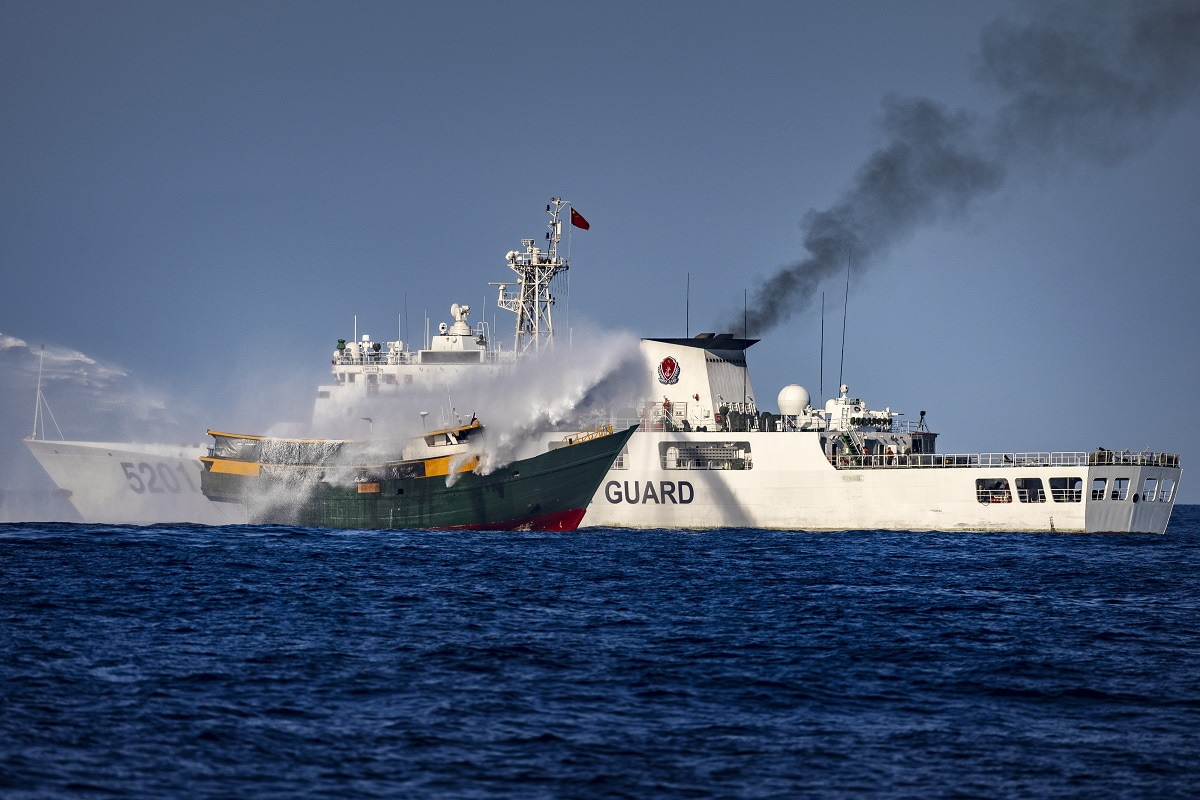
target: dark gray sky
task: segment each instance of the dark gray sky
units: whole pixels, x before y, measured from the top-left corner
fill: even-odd
[[[1199,335],[1200,170],[1196,3],[832,2],[712,3],[146,3],[121,1],[8,3],[0,7],[0,230],[0,386],[5,394],[0,479],[38,469],[18,442],[31,423],[38,346],[45,344],[52,368],[47,390],[67,438],[202,439],[205,427],[260,428],[273,415],[306,414],[335,340],[353,329],[395,339],[407,309],[409,335],[418,339],[424,313],[443,321],[452,302],[469,303],[511,341],[509,314],[496,310],[491,282],[509,278],[502,255],[545,229],[543,207],[551,194],[569,198],[593,226],[571,237],[570,298],[558,307],[561,325],[668,337],[737,325],[747,303],[760,343],[749,354],[762,408],[793,380],[819,394],[820,293],[827,303],[824,395],[835,393],[840,368],[855,395],[913,416],[925,408],[946,452],[1152,448],[1200,456],[1200,436],[1186,423],[1200,390],[1193,353]],[[854,251],[844,366],[839,365],[845,257]],[[1181,498],[1200,502],[1200,485],[1184,480]]]

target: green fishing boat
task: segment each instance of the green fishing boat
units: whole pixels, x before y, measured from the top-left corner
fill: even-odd
[[[483,426],[474,418],[469,424],[435,431],[401,444],[372,441],[287,439],[210,431],[215,440],[208,455],[202,458],[201,489],[211,501],[243,504],[250,524],[275,524],[347,529],[466,529],[570,531],[578,527],[597,488],[637,426],[615,433],[610,426],[568,436],[542,454],[488,467]]]

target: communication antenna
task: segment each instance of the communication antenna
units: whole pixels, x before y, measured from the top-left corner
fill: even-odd
[[[852,256],[852,249],[848,253],[848,255],[845,290],[844,307],[843,324],[841,348],[841,355],[839,367],[839,385],[844,385],[843,375],[845,343],[846,335],[846,323],[848,311],[848,293],[850,274],[850,268]]]
[[[685,338],[690,338],[690,271],[687,275],[685,295]]]
[[[821,309],[820,334],[819,378],[819,397],[822,408],[824,406],[823,385],[823,369],[824,347],[825,325],[825,291],[822,292]]]
[[[748,369],[746,362],[746,352],[744,348],[742,351],[743,357],[742,378],[743,376],[743,411],[747,411],[747,391]],[[748,290],[744,289],[744,329],[743,338],[748,340]]]

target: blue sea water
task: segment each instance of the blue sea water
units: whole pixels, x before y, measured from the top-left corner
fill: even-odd
[[[862,798],[1194,798],[1200,769],[1200,507],[1178,507],[1167,535],[946,534],[922,532],[588,531],[566,534],[470,532],[342,532],[280,527],[126,527],[46,524],[0,526],[0,794],[6,798],[96,797],[281,798]]]

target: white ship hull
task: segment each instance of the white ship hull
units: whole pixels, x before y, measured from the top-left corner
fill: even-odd
[[[1178,456],[1161,454],[1065,453],[943,455],[935,453],[934,434],[921,425],[900,425],[889,410],[874,411],[845,391],[821,410],[812,408],[801,386],[786,387],[780,394],[781,409],[788,393],[800,393],[801,405],[777,417],[758,414],[743,356],[751,339],[642,340],[647,368],[658,377],[662,401],[644,401],[633,408],[642,424],[590,503],[581,527],[674,528],[751,528],[797,530],[884,530],[1116,532],[1165,533],[1180,479]],[[86,522],[236,524],[246,521],[236,504],[214,504],[200,493],[199,475],[205,447],[26,440],[30,450]],[[395,381],[357,381],[348,377],[320,390],[315,415],[358,417],[364,400],[401,396],[408,382],[399,371]],[[335,374],[378,366],[361,357],[335,363]],[[528,445],[538,451],[552,446],[563,434],[547,432]],[[380,370],[414,370],[415,383],[422,365],[379,365]],[[746,398],[726,403],[721,397]]]
[[[881,465],[868,468],[835,468],[823,455],[817,433],[637,432],[630,441],[627,453],[609,473],[590,505],[581,527],[713,529],[1006,531],[1165,533],[1181,471],[1177,468],[1131,462],[1110,465],[944,466],[973,456],[940,456],[940,466]],[[127,524],[192,523],[211,525],[241,524],[246,521],[239,505],[211,503],[199,490],[200,456],[207,452],[204,447],[29,440],[26,445],[86,522]],[[750,445],[751,464],[677,464],[665,469],[663,454],[673,447],[723,445],[733,438]],[[1042,493],[1009,491],[1008,500],[982,503],[977,482],[1003,480],[1015,487],[1017,478],[1041,480]],[[1123,498],[1113,498],[1117,479],[1126,480]],[[1054,491],[1050,478],[1056,484],[1083,487],[1077,490]],[[1103,490],[1092,488],[1103,478]]]
[[[237,506],[212,503],[200,492],[201,455],[207,454],[207,448],[200,445],[177,445],[56,441],[27,439],[26,444],[32,454],[77,511],[85,522],[121,524],[191,523],[214,525],[245,523],[244,512]]]
[[[589,507],[582,527],[680,528],[693,529],[733,527],[796,530],[886,530],[1112,532],[1165,533],[1181,471],[1176,467],[1128,463],[1100,466],[1077,465],[979,466],[944,466],[957,461],[980,461],[977,456],[945,456],[929,459],[927,466],[910,466],[879,459],[878,466],[836,468],[825,458],[816,432],[682,433],[639,432],[629,441],[628,456],[611,471]],[[738,470],[721,463],[698,467],[677,462],[675,468],[664,468],[664,454],[673,447],[722,444],[734,439],[749,445],[751,463]],[[1010,490],[995,502],[978,491],[979,482],[1005,481],[1013,488],[1018,480],[1040,479],[1041,493]],[[1118,478],[1126,481],[1123,499],[1112,499]],[[1051,485],[1083,488],[1054,491]],[[1105,488],[1093,490],[1101,478]]]

